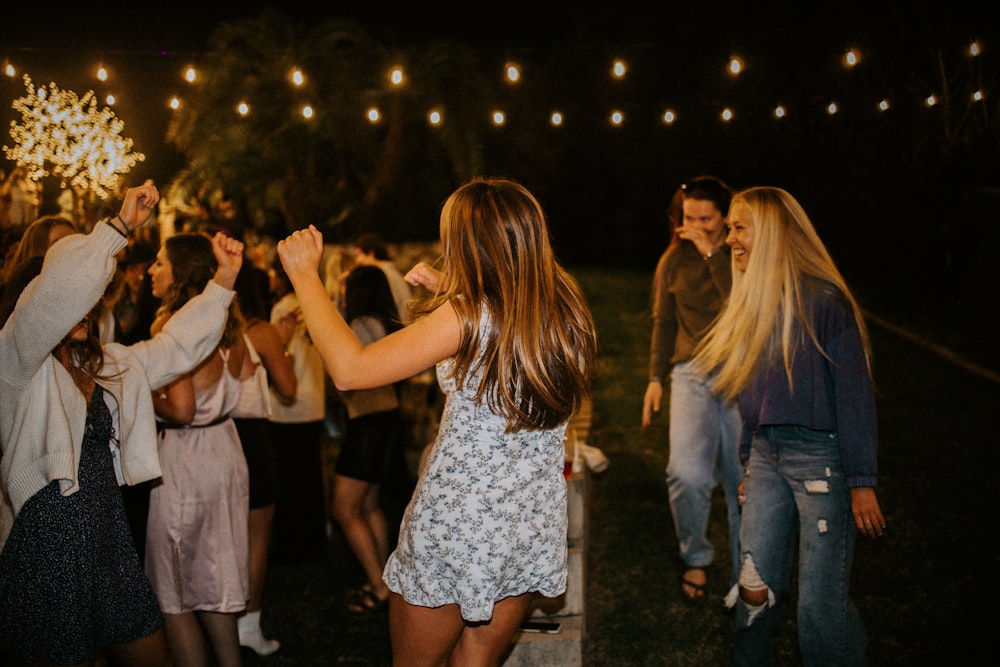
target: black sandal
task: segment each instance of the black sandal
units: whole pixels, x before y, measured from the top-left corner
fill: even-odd
[[[377,597],[371,587],[367,585],[357,589],[352,592],[347,606],[348,610],[354,613],[373,613],[382,611],[388,606],[388,597],[382,601]]]
[[[693,604],[698,604],[705,601],[707,597],[707,573],[706,568],[700,567],[690,567],[681,575],[681,592],[684,599]],[[705,574],[705,583],[696,583],[687,577],[694,570],[699,570]]]

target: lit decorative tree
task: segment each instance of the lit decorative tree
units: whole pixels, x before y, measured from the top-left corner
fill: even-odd
[[[7,158],[26,166],[31,179],[38,180],[50,174],[60,178],[64,186],[70,186],[76,194],[89,193],[104,200],[117,188],[121,174],[127,173],[137,162],[146,159],[142,153],[132,152],[133,139],[120,136],[124,123],[108,108],[98,109],[93,90],[80,97],[74,91],[62,90],[53,83],[35,89],[28,74],[23,76],[27,94],[13,102],[12,107],[22,115],[22,123],[11,121],[10,134],[14,142],[14,147],[2,146]]]

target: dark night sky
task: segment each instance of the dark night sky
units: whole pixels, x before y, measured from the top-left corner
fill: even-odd
[[[820,3],[718,0],[714,2],[647,3],[609,2],[600,4],[573,2],[406,2],[402,3],[356,2],[253,2],[189,5],[170,3],[112,11],[106,4],[81,2],[70,8],[47,5],[39,12],[30,1],[5,9],[0,24],[0,47],[133,49],[202,50],[214,26],[220,22],[256,16],[269,3],[291,18],[308,22],[332,16],[357,20],[390,42],[438,38],[458,39],[480,47],[510,47],[649,42],[658,43],[686,41],[696,50],[698,43],[716,40],[750,41],[855,36],[874,30],[889,38],[893,31],[914,20],[926,21],[931,28],[953,21],[980,29],[991,23],[982,18],[985,10],[974,11],[970,8],[981,3],[945,2],[941,0]]]
[[[888,2],[884,1],[821,3],[719,0],[715,2],[648,3],[612,2],[598,4],[578,2],[429,2],[381,3],[369,0],[346,2],[273,2],[288,17],[305,25],[332,16],[357,21],[389,46],[439,39],[463,42],[482,50],[545,53],[559,49],[647,47],[671,68],[694,73],[696,85],[705,60],[730,52],[779,53],[786,62],[807,53],[833,54],[854,43],[879,46],[895,61],[904,61],[909,49],[895,46],[922,34],[951,33],[963,41],[976,36],[995,49],[996,22],[982,17],[983,10],[971,11],[958,1]],[[174,86],[184,60],[209,48],[210,36],[220,23],[258,16],[268,2],[185,5],[166,3],[112,10],[106,4],[79,2],[74,8],[23,1],[0,14],[0,59],[8,58],[30,74],[37,86],[52,81],[80,93],[95,87],[93,64],[102,57],[121,63],[120,82],[131,76],[124,94],[141,100],[122,99],[117,109],[124,119],[128,109],[153,110],[161,116],[153,123],[128,123],[125,135],[135,138],[135,149],[147,153],[147,161],[137,167],[135,176],[145,177],[177,159],[161,149],[166,120],[164,82]],[[13,99],[25,93],[19,79],[0,82],[0,100]],[[0,120],[14,118],[6,102]],[[802,62],[792,64],[807,72]],[[9,140],[4,131],[0,143]]]

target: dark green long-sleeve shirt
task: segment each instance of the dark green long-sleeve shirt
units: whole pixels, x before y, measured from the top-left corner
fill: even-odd
[[[707,331],[728,296],[732,284],[731,263],[731,249],[725,244],[707,260],[703,258],[693,243],[683,240],[678,246],[666,250],[659,260],[653,280],[652,312],[653,326],[650,349],[649,378],[665,378],[673,364],[689,360],[695,347]]]

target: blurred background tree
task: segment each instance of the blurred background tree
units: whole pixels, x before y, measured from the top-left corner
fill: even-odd
[[[53,82],[36,88],[29,75],[23,75],[25,95],[13,101],[12,108],[21,115],[21,122],[13,121],[9,129],[12,145],[3,147],[6,157],[25,169],[28,179],[40,183],[48,177],[61,189],[69,191],[73,196],[70,211],[81,212],[93,209],[95,199],[106,200],[117,193],[122,175],[127,174],[136,163],[145,159],[144,154],[132,151],[133,139],[120,135],[125,125],[108,107],[99,108],[93,91],[88,91],[81,97],[75,91],[62,89]],[[90,220],[75,220],[84,224]]]
[[[479,169],[482,155],[470,119],[486,117],[474,107],[485,107],[489,86],[476,76],[475,53],[463,45],[434,43],[407,50],[391,50],[354,22],[332,18],[304,27],[274,10],[265,10],[259,17],[220,25],[211,38],[210,48],[198,66],[193,89],[169,124],[167,137],[188,160],[172,186],[197,198],[213,191],[238,201],[256,232],[279,237],[313,223],[333,242],[348,240],[365,230],[379,231],[390,239],[418,239],[438,231],[396,209],[431,201],[436,206],[448,192]],[[427,109],[446,107],[453,111],[445,125],[435,126],[427,122]],[[232,107],[234,98],[247,107],[237,115]],[[395,67],[400,77],[394,81],[387,75]]]

